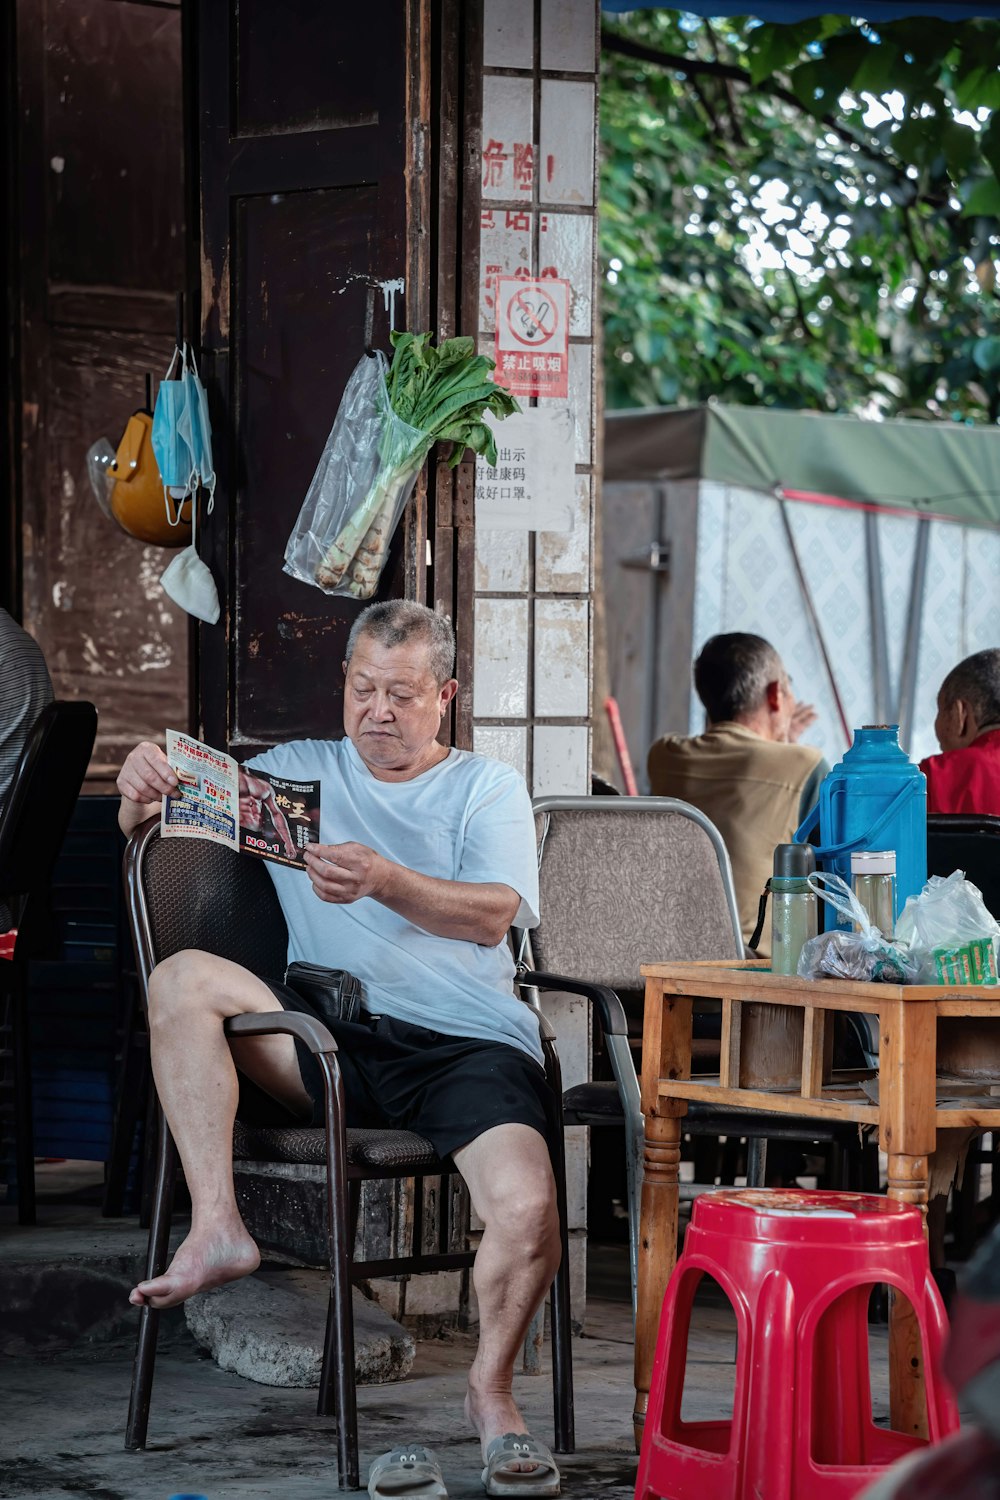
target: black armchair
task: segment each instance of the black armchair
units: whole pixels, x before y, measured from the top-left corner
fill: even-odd
[[[88,768],[96,733],[97,711],[92,703],[56,701],[44,707],[22,750],[0,818],[0,896],[9,909],[17,935],[12,960],[0,960],[0,984],[4,992],[0,1087],[4,1112],[12,1114],[20,1224],[35,1223],[34,1155],[27,1003],[28,962],[49,953],[56,939],[48,897],[54,867]]]
[[[358,1488],[359,1470],[351,1284],[379,1276],[461,1268],[472,1264],[473,1252],[449,1250],[444,1232],[437,1253],[418,1252],[419,1230],[414,1233],[414,1254],[378,1261],[353,1261],[362,1180],[447,1175],[455,1170],[452,1161],[439,1159],[424,1138],[403,1130],[346,1129],[335,1040],[321,1023],[305,1015],[280,1011],[236,1018],[226,1024],[230,1035],[290,1033],[306,1044],[319,1062],[325,1085],[324,1128],[250,1126],[237,1120],[233,1156],[238,1160],[326,1164],[327,1247],[330,1271],[330,1300],[318,1403],[318,1414],[337,1416],[338,1481],[341,1488]],[[125,854],[130,919],[144,998],[155,963],[181,949],[196,948],[234,960],[264,978],[283,978],[288,935],[271,879],[262,863],[217,845],[186,838],[160,839],[158,820],[150,820],[133,835]],[[551,1313],[556,1451],[572,1452],[574,1437],[564,1159],[561,1134],[551,1144],[558,1193],[563,1254],[552,1288]],[[149,1279],[165,1269],[177,1159],[169,1130],[158,1108],[159,1146],[146,1272]],[[158,1312],[142,1307],[125,1447],[145,1447],[155,1355]],[[552,1033],[539,1015],[547,1074],[558,1097],[562,1082]]]

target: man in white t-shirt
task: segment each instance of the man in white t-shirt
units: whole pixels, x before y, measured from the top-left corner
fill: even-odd
[[[525,1494],[558,1494],[558,1472],[545,1446],[528,1437],[511,1393],[514,1360],[560,1260],[558,1214],[546,1134],[558,1122],[558,1106],[544,1078],[536,1019],[512,991],[513,965],[505,939],[510,924],[537,925],[538,888],[533,819],[525,782],[506,765],[438,743],[441,721],[457,691],[451,623],[419,604],[397,600],[368,606],[355,623],[346,649],[343,741],[295,741],[253,758],[248,767],[291,779],[322,780],[320,841],[305,851],[305,871],[268,863],[289,929],[288,957],[350,970],[363,982],[364,1008],[358,1021],[333,1023],[350,1125],[382,1124],[414,1130],[455,1161],[485,1228],[473,1271],[480,1313],[480,1344],[469,1375],[466,1413],[479,1433],[491,1483],[516,1482]],[[179,1151],[192,1201],[191,1229],[164,1274],[133,1289],[131,1302],[162,1307],[256,1270],[260,1255],[238,1212],[232,1182],[231,1141],[242,1076],[287,1122],[322,1119],[322,1086],[314,1060],[287,1035],[226,1040],[222,1023],[238,1014],[312,1007],[288,986],[265,982],[232,961],[187,950],[159,963],[148,986],[151,1052],[158,1093]],[[176,778],[160,747],[144,742],[130,753],[119,777],[121,828],[128,835],[177,788]]]

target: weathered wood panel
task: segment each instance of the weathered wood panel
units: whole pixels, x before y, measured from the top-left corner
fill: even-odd
[[[12,567],[6,597],[41,642],[58,695],[93,699],[101,714],[90,785],[113,777],[127,748],[140,737],[156,737],[167,723],[185,725],[188,720],[188,618],[168,601],[156,582],[172,553],[149,548],[124,534],[98,510],[87,481],[84,454],[97,436],[117,444],[131,411],[143,403],[145,372],[161,375],[171,354],[175,295],[184,283],[185,244],[180,10],[131,0],[51,0],[44,6],[22,0],[17,9],[15,69],[20,132],[14,232],[20,257],[19,299],[20,366],[15,373],[16,507],[23,557],[22,576]]]

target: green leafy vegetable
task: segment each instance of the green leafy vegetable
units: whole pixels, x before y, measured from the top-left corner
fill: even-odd
[[[394,526],[396,505],[401,489],[412,481],[435,441],[450,441],[454,446],[448,463],[455,468],[469,448],[495,466],[497,456],[494,435],[483,419],[487,411],[501,419],[521,410],[515,398],[489,378],[495,362],[476,353],[472,337],[454,337],[434,348],[430,333],[391,332],[394,354],[385,384],[389,410],[384,411],[378,470],[369,492],[328,548],[315,576],[322,588],[344,588],[358,598],[370,598],[375,590]]]

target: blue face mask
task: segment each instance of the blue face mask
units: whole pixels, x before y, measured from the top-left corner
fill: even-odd
[[[159,385],[154,413],[151,440],[165,490],[176,499],[194,494],[201,483],[208,495],[207,513],[211,513],[214,502],[215,475],[211,449],[211,433],[205,389],[199,379],[189,347],[185,344],[182,350],[176,350],[166,375]],[[179,361],[181,366],[179,379],[170,375]]]
[[[211,443],[211,429],[206,391],[197,373],[192,354],[188,353],[182,376],[184,398],[179,430],[191,453],[194,483],[200,483],[207,493],[207,513],[211,513],[214,503],[215,475]]]

